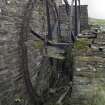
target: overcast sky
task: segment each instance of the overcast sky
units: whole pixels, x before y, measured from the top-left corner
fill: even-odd
[[[89,16],[92,17],[98,18],[105,19],[105,0],[88,0]]]
[[[101,19],[105,19],[105,0],[81,0],[82,4],[88,4],[88,7],[89,17],[97,18]],[[72,0],[68,0],[70,1]]]

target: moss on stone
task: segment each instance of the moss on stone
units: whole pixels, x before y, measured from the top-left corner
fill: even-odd
[[[80,39],[76,41],[74,45],[74,47],[78,50],[87,50],[88,48],[89,41],[88,43],[87,39]]]
[[[38,40],[34,42],[34,48],[38,49],[42,49],[44,46],[44,42],[39,40]]]
[[[94,88],[96,88],[96,90],[93,100],[94,100],[92,104],[93,105],[104,105],[105,103],[105,85],[98,85]]]
[[[80,61],[87,62],[97,62],[102,60],[102,58],[101,57],[91,56],[79,56],[76,58]],[[103,58],[103,60],[104,60],[104,59]]]

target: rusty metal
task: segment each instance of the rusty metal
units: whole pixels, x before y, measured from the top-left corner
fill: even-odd
[[[37,105],[40,103],[37,101],[38,99],[38,97],[33,88],[32,82],[31,82],[29,70],[28,63],[28,54],[27,47],[25,43],[27,41],[28,33],[29,35],[29,31],[30,27],[29,29],[29,24],[32,13],[32,11],[36,2],[36,0],[29,0],[25,9],[24,7],[24,11],[25,10],[23,14],[23,19],[21,29],[19,35],[19,48],[20,52],[19,50],[20,58],[20,71],[21,71],[23,72],[23,76],[27,92],[30,98],[30,102],[31,100],[32,104]]]

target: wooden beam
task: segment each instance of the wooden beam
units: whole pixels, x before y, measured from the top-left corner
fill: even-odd
[[[49,5],[48,0],[46,0],[46,9],[47,21],[48,33],[48,39],[51,40],[52,40],[52,33],[50,20],[50,16]]]
[[[44,41],[44,38],[37,33],[32,30],[30,30],[31,33],[38,38],[43,41]]]
[[[77,12],[78,16],[78,35],[80,32],[80,22],[81,10],[80,0],[78,0],[78,14]]]
[[[46,44],[49,46],[52,46],[57,47],[63,49],[73,44],[71,43],[58,43],[51,41],[48,40]],[[37,33],[32,30],[30,30],[31,33],[38,38],[43,41],[45,41],[45,39]]]
[[[45,56],[47,56],[47,57],[61,60],[65,59],[64,55],[65,51],[66,50],[58,48],[51,46],[47,46],[47,52]]]
[[[94,34],[92,35],[78,35],[78,38],[87,38],[91,39],[96,38],[96,35]]]
[[[77,0],[75,0],[75,36],[79,35],[78,34],[78,29],[77,26],[78,28],[77,17]]]

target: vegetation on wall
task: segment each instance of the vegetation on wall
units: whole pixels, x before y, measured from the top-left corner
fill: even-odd
[[[93,104],[91,105],[104,105],[105,101],[105,85],[99,84],[97,84],[95,94],[93,98]]]
[[[88,39],[80,39],[76,41],[74,45],[74,47],[78,50],[87,50],[88,48],[88,44],[89,44],[87,40]]]
[[[44,42],[40,40],[38,40],[33,43],[35,44],[33,44],[35,49],[42,49],[44,46]]]

